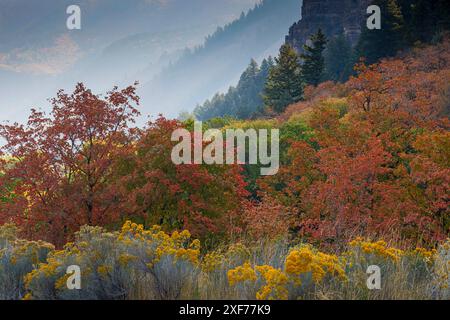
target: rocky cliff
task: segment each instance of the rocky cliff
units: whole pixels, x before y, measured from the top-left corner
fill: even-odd
[[[344,33],[349,41],[354,45],[358,40],[361,33],[361,24],[366,15],[366,10],[372,0],[303,0],[302,12],[301,13],[302,19],[290,27],[289,34],[286,38],[286,42],[292,45],[298,52],[302,52],[302,47],[312,34],[316,33],[319,28],[329,37]]]

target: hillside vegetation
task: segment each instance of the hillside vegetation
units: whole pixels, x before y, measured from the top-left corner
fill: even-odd
[[[211,36],[207,37],[203,44],[191,50],[187,50],[182,57],[169,66],[153,79],[144,85],[141,91],[144,100],[158,110],[163,110],[165,114],[175,118],[181,110],[190,110],[196,105],[220,90],[227,87],[236,80],[249,62],[252,57],[259,61],[265,57],[276,52],[283,41],[286,31],[292,23],[298,19],[301,7],[301,0],[264,0],[246,13],[242,14],[240,18],[216,30]]]
[[[173,129],[191,126],[190,121],[182,122],[161,118],[141,130],[127,126],[139,112],[132,106],[139,102],[134,87],[113,91],[104,97],[95,96],[80,83],[71,95],[61,91],[53,101],[54,108],[50,118],[34,110],[27,126],[1,125],[0,133],[9,142],[2,148],[0,221],[7,224],[1,228],[0,259],[2,298],[17,299],[91,298],[96,299],[176,299],[181,298],[312,299],[339,298],[362,299],[396,299],[400,298],[449,299],[449,246],[445,242],[449,235],[449,169],[450,41],[446,39],[437,45],[418,47],[406,54],[371,65],[357,64],[357,75],[344,84],[328,82],[305,88],[303,101],[291,105],[283,112],[269,119],[249,120],[212,119],[205,126],[219,128],[277,128],[281,130],[281,167],[278,175],[260,178],[252,166],[185,165],[175,166],[170,159]],[[369,264],[378,264],[389,278],[382,291],[367,291],[364,272]],[[85,288],[77,292],[65,290],[65,268],[72,264],[82,265]],[[20,240],[21,236],[35,241]]]
[[[278,56],[259,65],[253,59],[236,86],[198,107],[195,115],[203,120],[203,130],[214,128],[224,134],[229,129],[279,129],[279,171],[273,176],[261,176],[261,164],[176,164],[171,158],[175,143],[172,134],[182,128],[195,155],[195,119],[188,114],[183,120],[168,119],[161,116],[140,128],[135,125],[142,107],[136,83],[125,88],[114,87],[103,95],[96,94],[80,82],[72,92],[58,91],[51,101],[51,113],[33,109],[26,124],[10,123],[0,124],[0,138],[6,142],[0,149],[0,299],[402,299],[450,299],[450,37],[442,20],[432,27],[433,39],[401,45],[418,25],[411,22],[418,12],[404,1],[389,0],[384,14],[392,23],[384,35],[399,52],[377,51],[377,40],[364,33],[356,50],[363,55],[363,59],[349,60],[353,70],[336,69],[330,82],[327,52],[328,38],[318,29],[300,55],[287,44],[282,45]],[[207,40],[207,45],[188,55],[186,59],[201,64],[219,57],[223,42],[233,44],[235,39],[257,30],[263,33],[272,27],[273,14],[283,11],[275,1],[266,0],[252,11]],[[82,271],[82,290],[67,290],[67,267],[77,265]],[[371,291],[367,283],[367,269],[378,266],[382,276],[381,289]],[[341,40],[334,44],[337,53],[340,45],[351,51]],[[185,81],[187,92],[197,85]],[[411,0],[410,4],[426,6],[423,1]],[[409,11],[407,23],[399,24]],[[230,60],[226,60],[219,68],[226,68]],[[173,72],[186,72],[181,66]],[[193,79],[194,72],[185,75]]]

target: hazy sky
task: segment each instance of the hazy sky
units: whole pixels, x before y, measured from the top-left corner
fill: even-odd
[[[0,0],[0,121],[21,121],[25,120],[31,107],[47,108],[46,99],[53,97],[58,89],[63,88],[71,90],[76,82],[83,81],[94,90],[104,91],[116,84],[121,84],[139,75],[145,82],[163,66],[177,59],[184,48],[201,44],[204,38],[218,27],[234,20],[243,12],[254,6],[259,0],[85,0],[78,1],[68,0]],[[67,30],[66,21],[69,16],[65,11],[70,4],[78,4],[81,9],[81,30]]]

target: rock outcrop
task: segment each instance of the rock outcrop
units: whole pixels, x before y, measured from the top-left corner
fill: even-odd
[[[355,46],[361,33],[361,24],[366,16],[366,11],[372,0],[303,0],[301,19],[290,28],[289,34],[286,38],[286,42],[293,46],[299,53],[302,52],[302,48],[312,34],[316,33],[319,28],[329,37],[344,33],[348,40]]]

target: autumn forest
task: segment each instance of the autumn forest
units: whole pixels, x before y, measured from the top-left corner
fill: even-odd
[[[364,30],[358,43],[352,46],[342,35],[331,36],[319,27],[300,52],[287,43],[282,45],[276,57],[266,57],[260,66],[254,59],[242,75],[238,85],[174,119],[160,115],[141,125],[142,105],[137,82],[127,87],[112,87],[108,92],[96,92],[80,82],[72,91],[60,90],[49,100],[50,112],[32,109],[25,124],[4,122],[0,126],[0,136],[4,142],[0,148],[0,299],[168,299],[282,299],[450,299],[450,189],[450,43],[448,5],[440,2],[426,12],[442,20],[431,29],[418,34],[420,11],[404,9],[424,5],[425,1],[377,1],[388,27],[376,36]],[[183,127],[192,133],[197,120],[203,120],[203,130],[256,129],[279,129],[279,170],[275,175],[260,176],[261,164],[175,164],[171,158],[174,131]],[[381,289],[375,290],[366,285],[368,266],[378,265],[383,275]],[[70,290],[68,266],[80,266],[82,288]],[[394,51],[380,50],[378,36]]]

